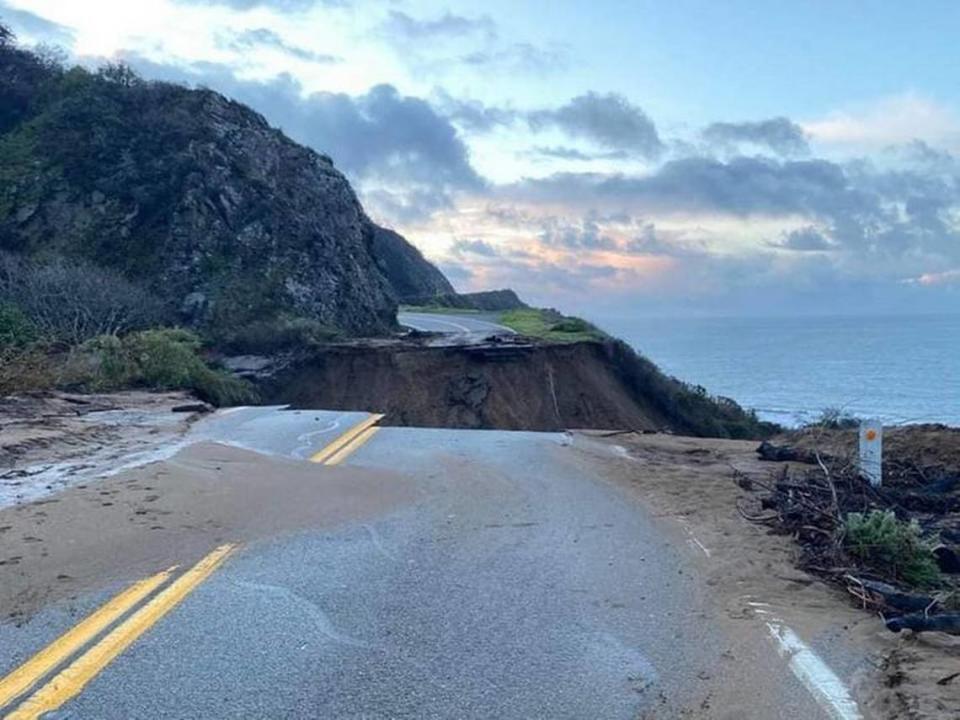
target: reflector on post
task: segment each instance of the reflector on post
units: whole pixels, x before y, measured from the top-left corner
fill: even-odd
[[[880,487],[882,480],[882,424],[878,419],[861,420],[859,432],[859,468],[861,475],[865,478],[875,487]]]

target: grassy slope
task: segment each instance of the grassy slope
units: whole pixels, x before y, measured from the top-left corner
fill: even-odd
[[[607,335],[591,324],[579,318],[563,316],[553,311],[530,308],[506,311],[500,315],[499,322],[523,335],[560,343],[569,342],[594,341],[608,339]]]

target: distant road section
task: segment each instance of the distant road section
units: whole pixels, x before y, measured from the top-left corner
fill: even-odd
[[[454,334],[466,333],[509,334],[515,334],[515,331],[507,327],[476,316],[447,314],[417,313],[399,312],[397,321],[402,325],[419,331]]]

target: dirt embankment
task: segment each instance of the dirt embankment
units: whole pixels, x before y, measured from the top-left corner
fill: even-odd
[[[300,407],[371,411],[386,413],[386,425],[552,431],[569,428],[654,430],[704,436],[731,437],[759,437],[765,428],[731,401],[715,400],[662,374],[655,366],[619,342],[584,342],[564,344],[532,344],[522,340],[462,346],[440,346],[427,343],[397,343],[378,345],[336,345],[326,347],[296,361],[260,384],[261,395],[267,403],[288,403]]]

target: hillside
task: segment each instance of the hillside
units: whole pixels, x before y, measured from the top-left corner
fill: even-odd
[[[107,66],[96,72],[70,68],[18,47],[0,25],[0,395],[51,388],[93,393],[127,388],[186,389],[217,405],[267,401],[318,403],[325,407],[388,407],[397,422],[432,425],[551,429],[566,426],[657,428],[697,434],[759,435],[764,429],[740,409],[692,392],[580,320],[529,308],[509,289],[458,296],[446,278],[400,235],[373,223],[330,157],[293,142],[254,111],[215,92],[144,80],[124,66]],[[536,340],[502,353],[470,347],[448,351],[383,339],[397,329],[396,312],[400,301],[453,309],[509,312],[517,330]],[[206,361],[255,355],[265,362],[294,358],[289,372],[255,388]],[[381,336],[352,346],[343,336]],[[575,349],[558,345],[583,340]]]
[[[80,68],[65,69],[14,46],[8,36],[0,41],[0,250],[38,258],[61,256],[111,269],[156,296],[168,311],[168,321],[223,328],[281,316],[303,317],[352,334],[373,334],[393,328],[398,297],[453,292],[446,279],[400,236],[370,222],[351,187],[329,157],[294,143],[253,111],[214,92],[142,80],[124,67],[108,67],[94,74]]]

